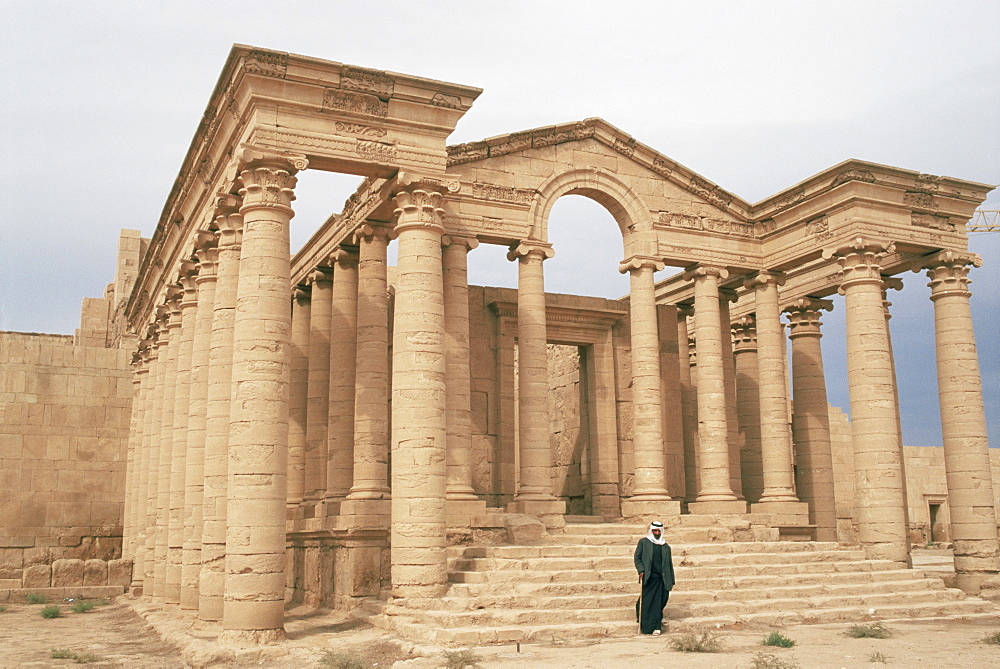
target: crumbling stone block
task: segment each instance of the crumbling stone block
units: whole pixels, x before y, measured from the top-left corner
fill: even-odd
[[[52,587],[58,587],[78,586],[83,584],[85,561],[76,559],[62,559],[56,560],[52,563]]]
[[[85,561],[83,575],[83,585],[88,586],[102,586],[108,584],[108,562],[98,559],[90,559]]]
[[[108,575],[107,584],[113,586],[120,586],[127,587],[131,584],[133,567],[133,561],[128,559],[116,559],[107,561]]]
[[[50,565],[31,565],[24,568],[22,575],[22,587],[26,589],[37,588],[46,588],[52,586],[52,569]]]

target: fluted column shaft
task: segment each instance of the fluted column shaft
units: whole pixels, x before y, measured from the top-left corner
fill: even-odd
[[[199,584],[199,619],[215,621],[222,620],[225,588],[230,416],[232,387],[233,330],[237,297],[242,233],[242,218],[238,211],[239,199],[229,195],[219,198],[216,209],[216,225],[219,230],[217,272],[213,309],[208,386],[206,401],[206,431],[204,461],[204,483],[202,505],[202,561]]]
[[[447,454],[448,466],[447,499],[456,500],[477,500],[472,485],[471,410],[471,383],[469,354],[469,310],[467,268],[467,255],[469,250],[478,247],[477,239],[449,235],[443,238],[443,275],[446,357]]]
[[[158,476],[158,492],[153,596],[156,601],[164,601],[166,589],[166,581],[168,550],[168,532],[171,492],[172,446],[173,448],[175,394],[177,383],[177,361],[180,342],[181,315],[180,310],[180,288],[173,288],[177,292],[168,299],[167,306],[169,313],[167,324],[168,345],[165,351],[163,384],[164,384],[159,440],[160,446]]]
[[[543,261],[555,255],[550,245],[531,241],[514,245],[508,254],[508,260],[518,260],[518,443],[520,459],[520,477],[515,501],[553,501],[551,478],[551,448],[549,439],[548,384],[546,312],[543,270]]]
[[[756,322],[754,316],[746,316],[735,321],[731,328],[734,339],[736,402],[738,427],[742,435],[741,467],[743,476],[744,494],[747,500],[753,503],[759,502],[763,489],[763,469],[761,451],[759,389],[757,353]]]
[[[786,374],[786,342],[780,316],[778,285],[784,282],[783,276],[774,272],[762,271],[746,282],[747,287],[754,289],[755,299],[760,415],[760,432],[763,466],[763,492],[759,502],[798,501],[795,495],[792,462],[791,436],[788,421],[788,390]]]
[[[194,337],[192,348],[188,424],[188,436],[185,483],[185,506],[180,603],[182,609],[195,610],[199,609],[199,588],[202,552],[204,477],[205,468],[206,412],[208,389],[212,324],[217,275],[216,271],[218,255],[214,233],[199,234],[198,245],[197,305],[194,321]]]
[[[395,195],[398,238],[398,273],[394,316],[392,382],[392,433],[391,572],[393,595],[400,597],[439,597],[448,589],[445,499],[447,472],[446,430],[445,347],[441,238],[443,234],[441,196],[435,189],[417,184]]]
[[[694,279],[694,320],[698,370],[697,375],[697,390],[701,487],[697,498],[697,502],[722,501],[736,501],[737,499],[730,486],[728,432],[725,382],[722,357],[722,337],[719,307],[719,279],[729,277],[726,269],[704,266],[688,271],[687,276]]]
[[[383,499],[389,497],[388,478],[389,426],[388,403],[389,388],[387,258],[388,230],[382,226],[364,225],[355,233],[359,246],[357,327],[354,429],[353,483],[348,499]]]
[[[661,379],[659,353],[660,346],[654,287],[654,272],[664,267],[662,262],[652,258],[636,256],[622,263],[618,270],[630,273],[630,328],[632,371],[633,443],[635,470],[633,500],[648,501],[659,501],[671,499],[666,489],[664,472],[665,456],[662,415]]]
[[[969,265],[979,267],[982,262],[978,256],[944,251],[935,255],[925,264],[934,308],[938,388],[941,414],[944,452],[955,565],[959,587],[969,592],[978,592],[983,578],[1000,570],[1000,548],[997,537],[992,480],[979,364],[970,306]]]
[[[841,291],[845,297],[848,374],[855,461],[857,516],[860,542],[869,557],[909,563],[909,546],[903,488],[902,469],[893,384],[892,363],[888,345],[888,332],[882,304],[880,262],[888,247],[859,240],[834,252],[840,265]]]
[[[343,246],[331,254],[330,262],[334,269],[332,297],[333,305],[331,324],[332,331],[330,348],[329,403],[328,411],[329,429],[326,490],[327,515],[339,513],[339,504],[349,493],[353,482],[354,452],[355,393],[356,379],[358,311],[358,247]]]
[[[197,302],[196,265],[189,261],[183,261],[181,272],[183,295],[181,302],[181,324],[177,353],[176,387],[174,397],[172,455],[171,461],[168,538],[168,557],[166,570],[165,601],[170,604],[179,603],[180,599],[184,533],[186,464],[187,458],[191,366]]]
[[[327,487],[328,429],[330,398],[331,346],[331,323],[333,303],[332,270],[328,267],[318,267],[309,274],[310,292],[307,387],[305,458],[305,490],[303,496],[305,501],[314,504],[325,497]]]
[[[222,641],[259,642],[284,638],[285,532],[287,478],[289,352],[291,311],[288,296],[290,281],[289,221],[292,217],[296,168],[305,168],[304,158],[295,166],[284,160],[266,158],[252,162],[241,171],[243,234],[233,341],[233,391],[230,420],[225,595]]]
[[[811,523],[816,525],[816,541],[837,541],[833,466],[829,419],[829,408],[821,349],[820,310],[832,310],[833,302],[812,298],[802,298],[783,311],[788,314],[792,349],[793,407],[793,437],[797,455],[797,488],[801,501],[809,503]]]
[[[307,286],[300,285],[294,288],[292,296],[292,315],[290,357],[289,441],[288,488],[288,506],[296,506],[303,501],[305,489],[305,460],[307,432],[309,363],[311,292]]]

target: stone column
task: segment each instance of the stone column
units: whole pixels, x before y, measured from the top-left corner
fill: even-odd
[[[851,244],[824,252],[825,257],[835,256],[840,266],[841,291],[845,296],[848,372],[855,465],[857,513],[860,542],[870,559],[888,559],[909,564],[909,545],[904,504],[902,470],[892,375],[892,363],[888,345],[888,334],[882,305],[880,259],[893,249],[892,245],[869,243],[860,237]]]
[[[677,333],[682,422],[686,501],[690,502],[695,500],[699,489],[698,458],[698,444],[697,403],[696,390],[692,376],[692,363],[691,358],[692,342],[688,332],[688,318],[693,315],[693,308],[679,305],[677,312]]]
[[[181,325],[178,342],[173,417],[173,431],[170,482],[168,540],[168,554],[166,570],[165,601],[169,604],[179,604],[180,597],[184,531],[186,462],[187,456],[191,365],[197,302],[197,268],[196,263],[186,260],[181,262],[181,272],[180,281],[183,288],[183,295],[180,303],[181,313]]]
[[[630,319],[633,427],[633,444],[635,471],[633,495],[622,502],[622,514],[625,518],[651,516],[676,515],[680,514],[680,502],[672,501],[666,489],[664,471],[665,457],[659,352],[660,345],[654,286],[654,272],[664,268],[664,263],[654,257],[634,256],[620,263],[619,272],[630,274]]]
[[[997,536],[992,482],[980,372],[970,307],[969,266],[980,267],[983,261],[974,254],[943,251],[929,257],[923,265],[928,272],[934,309],[938,388],[941,414],[948,497],[958,587],[969,593],[978,593],[984,579],[1000,571],[1000,549]]]
[[[327,485],[326,466],[328,457],[327,446],[328,442],[330,394],[330,382],[331,322],[333,305],[332,270],[328,267],[317,267],[309,275],[310,292],[307,388],[305,463],[305,491],[303,496],[307,506],[314,507],[325,498]],[[317,515],[307,510],[306,515]]]
[[[134,472],[137,455],[137,441],[141,441],[140,429],[138,424],[141,420],[142,408],[142,378],[139,371],[143,369],[141,352],[137,349],[132,355],[131,365],[133,373],[132,380],[132,393],[129,430],[126,447],[126,473],[123,502],[122,525],[122,557],[134,561],[135,557],[134,544],[135,525],[133,515],[135,510],[134,487],[135,480]]]
[[[198,235],[197,308],[194,321],[194,336],[191,361],[187,450],[184,505],[185,509],[181,580],[180,605],[182,609],[195,610],[199,609],[199,586],[201,567],[203,523],[203,498],[205,463],[206,413],[212,325],[217,274],[216,272],[218,255],[214,233],[206,232]]]
[[[445,496],[446,492],[446,374],[441,239],[443,234],[441,196],[435,186],[424,186],[418,182],[409,185],[395,196],[397,222],[398,256],[393,336],[392,393],[392,491],[391,574],[393,595],[397,597],[441,597],[448,588]]]
[[[353,483],[354,455],[354,437],[358,312],[358,269],[359,251],[357,247],[343,245],[330,255],[330,263],[334,267],[332,327],[330,354],[329,399],[328,415],[329,427],[325,513],[328,517],[340,513],[340,505],[349,493]]]
[[[722,337],[719,307],[719,281],[728,277],[728,271],[722,267],[698,266],[685,272],[685,278],[694,281],[694,320],[698,370],[697,375],[697,400],[698,404],[700,489],[697,500],[689,505],[690,513],[746,513],[746,503],[738,500],[730,487],[728,431],[725,387],[722,354]]]
[[[904,464],[902,471],[903,508],[906,515],[905,520],[905,527],[910,528],[908,493],[906,481],[905,452],[902,429],[900,405],[894,353],[893,350],[891,329],[890,325],[891,315],[890,308],[892,304],[888,299],[888,289],[900,291],[904,288],[901,278],[883,275],[882,295],[887,336],[887,346],[891,363],[893,398],[896,413],[898,442],[900,446],[900,459]]]
[[[808,525],[808,507],[795,497],[791,432],[788,418],[787,343],[780,314],[778,286],[784,283],[784,276],[780,273],[762,270],[744,282],[746,289],[754,291],[756,325],[760,415],[760,431],[763,471],[763,491],[758,503],[751,508],[751,512],[770,513],[773,523],[783,525]]]
[[[388,411],[389,376],[388,343],[388,298],[386,250],[390,231],[386,227],[374,224],[364,224],[358,230],[355,236],[359,246],[357,327],[354,432],[353,484],[347,498],[351,502],[346,509],[342,504],[342,512],[357,513],[358,507],[354,500],[385,500],[389,499],[388,469],[389,416]]]
[[[448,235],[443,238],[443,276],[446,358],[446,420],[448,428],[447,445],[448,480],[446,497],[449,502],[474,501],[473,509],[480,506],[472,486],[471,411],[471,385],[469,351],[469,309],[467,271],[467,253],[478,246],[478,239]],[[457,511],[460,505],[448,504],[449,508]],[[471,509],[466,506],[466,516]]]
[[[828,403],[820,340],[820,310],[833,310],[832,302],[815,298],[802,298],[783,310],[788,315],[792,348],[793,408],[793,438],[797,455],[797,487],[801,501],[810,505],[810,522],[816,525],[816,541],[837,541],[833,466]]]
[[[745,497],[751,503],[758,502],[763,491],[763,468],[761,452],[759,389],[757,354],[756,321],[753,316],[746,316],[734,321],[731,327],[734,340],[736,399],[738,425],[742,438],[741,462]]]
[[[555,527],[564,524],[565,503],[553,497],[551,481],[551,447],[549,439],[548,382],[546,312],[543,271],[543,261],[555,255],[550,244],[529,240],[513,245],[507,255],[509,261],[518,260],[518,382],[518,446],[520,458],[520,476],[515,501],[508,507],[509,511],[539,516],[548,526]]]
[[[202,555],[199,588],[199,619],[213,621],[222,621],[226,570],[226,539],[230,412],[232,391],[233,328],[235,316],[242,236],[242,217],[239,212],[240,199],[231,195],[222,195],[217,199],[215,223],[219,230],[217,272],[210,344],[210,360],[206,408],[206,431],[204,465]]]
[[[145,524],[145,491],[143,487],[143,477],[148,467],[148,452],[143,444],[149,410],[149,404],[152,393],[148,350],[151,342],[142,339],[134,357],[134,389],[132,415],[132,428],[130,432],[127,491],[125,517],[127,525],[127,541],[123,541],[123,548],[128,547],[128,557],[133,560],[132,578],[130,588],[133,595],[141,595],[143,584],[143,571],[146,529]],[[148,448],[148,438],[144,441]]]
[[[308,286],[300,285],[292,290],[292,321],[290,357],[289,441],[288,494],[287,502],[290,508],[296,508],[303,500],[305,488],[305,463],[308,405],[309,353],[310,335],[310,290]]]
[[[156,561],[155,556],[157,534],[158,488],[161,413],[163,404],[164,376],[167,337],[164,319],[166,311],[164,306],[157,308],[156,320],[150,327],[153,337],[153,341],[149,351],[151,387],[150,410],[146,419],[143,441],[145,449],[148,453],[146,479],[145,524],[146,528],[143,573],[143,595],[149,597],[153,594],[155,578],[154,573]]]
[[[163,602],[165,597],[168,550],[168,532],[171,494],[172,446],[173,446],[175,393],[177,384],[177,355],[180,344],[181,313],[180,302],[182,291],[179,286],[170,286],[168,290],[167,307],[169,313],[166,327],[169,344],[166,348],[164,362],[164,371],[163,382],[164,386],[159,435],[159,450],[157,514],[153,596],[156,601]]]
[[[720,322],[724,381],[726,393],[727,437],[729,445],[730,485],[738,500],[744,500],[740,451],[739,428],[736,403],[735,362],[731,329],[730,303],[736,302],[738,298],[735,290],[727,288],[720,288]]]
[[[248,163],[240,172],[243,222],[244,227],[233,338],[232,389],[229,452],[225,599],[221,642],[246,643],[266,642],[284,638],[285,550],[285,522],[288,426],[290,314],[290,253],[289,230],[296,170],[305,169],[306,159],[243,154]]]

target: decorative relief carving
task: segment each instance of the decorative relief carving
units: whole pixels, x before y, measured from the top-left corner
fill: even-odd
[[[594,128],[590,123],[581,122],[570,127],[542,129],[526,133],[516,133],[506,137],[498,138],[492,146],[486,142],[473,142],[447,147],[449,166],[480,160],[489,157],[495,157],[532,148],[539,148],[587,138],[594,136]]]
[[[650,169],[665,177],[669,177],[672,173],[675,167],[674,164],[667,161],[660,157],[655,157]]]
[[[938,206],[937,202],[931,194],[924,192],[907,191],[903,197],[903,204],[916,208],[936,210]]]
[[[755,224],[755,236],[760,237],[770,234],[776,231],[777,225],[773,219],[769,218]]]
[[[774,202],[775,211],[781,211],[789,208],[805,200],[806,198],[805,190],[801,188],[783,196]]]
[[[949,232],[956,232],[956,225],[950,221],[950,217],[921,213],[911,213],[911,225],[921,227],[934,229]]]
[[[396,150],[394,145],[379,142],[358,140],[356,150],[359,156],[365,159],[380,163],[396,163],[397,159]]]
[[[392,96],[394,88],[394,80],[381,71],[345,65],[341,74],[340,88],[374,94],[386,100]]]
[[[244,68],[247,73],[280,78],[285,78],[287,70],[287,66],[288,54],[254,49],[249,52],[244,60]]]
[[[712,231],[727,235],[754,238],[754,224],[715,218],[659,211],[658,223],[671,227],[683,229]]]
[[[359,123],[355,123],[335,121],[335,129],[340,132],[368,137],[376,137],[380,138],[387,136],[387,130],[380,127],[366,125]]]
[[[440,93],[436,93],[429,103],[435,106],[453,109],[462,109],[461,99],[457,96]]]
[[[450,166],[487,158],[489,155],[489,145],[485,142],[480,141],[461,144],[447,147],[448,158],[446,163]]]
[[[535,196],[535,191],[531,189],[521,189],[478,182],[472,184],[472,196],[478,199],[483,199],[501,202],[505,202],[524,205],[530,204]]]
[[[826,216],[819,216],[807,222],[805,227],[807,234],[812,235],[820,239],[831,237],[834,235],[829,228],[829,222]]]
[[[595,132],[595,128],[592,124],[584,122],[580,122],[569,128],[554,128],[535,130],[532,134],[532,142],[533,148],[540,148],[561,143],[593,137]]]
[[[689,191],[722,209],[727,209],[733,197],[718,186],[711,183],[696,175],[693,175],[687,187]]]
[[[384,118],[388,115],[388,103],[382,100],[377,96],[370,94],[334,89],[326,89],[322,105],[323,109],[332,109],[348,111]]]
[[[915,190],[931,193],[938,191],[940,185],[941,177],[939,176],[928,174],[919,174],[916,179],[916,185]]]
[[[532,148],[532,138],[530,133],[515,133],[501,138],[497,143],[489,146],[489,151],[490,155],[504,155],[515,152]]]
[[[660,211],[658,219],[659,223],[672,227],[685,229],[700,230],[704,230],[701,217],[690,215]]]
[[[853,169],[841,173],[835,177],[832,183],[833,187],[852,181],[860,181],[868,183],[874,183],[876,179],[874,175],[869,171],[865,170]]]
[[[266,144],[295,146],[331,152],[351,153],[355,150],[356,144],[355,140],[336,136],[318,137],[308,137],[273,129],[261,129],[254,132],[254,139]]]
[[[630,137],[626,139],[616,137],[614,141],[613,148],[620,153],[628,157],[633,157],[637,143],[635,139]]]

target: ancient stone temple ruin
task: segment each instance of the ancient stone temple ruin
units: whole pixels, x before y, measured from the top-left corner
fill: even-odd
[[[446,139],[481,91],[476,88],[238,45],[233,47],[151,240],[138,252],[134,285],[112,310],[107,342],[130,350],[134,375],[124,492],[122,555],[133,562],[131,591],[223,624],[225,640],[258,642],[282,637],[286,600],[349,608],[382,594],[386,614],[423,608],[476,580],[454,574],[509,538],[558,539],[586,518],[610,522],[661,518],[668,527],[729,527],[707,541],[756,540],[804,548],[856,543],[853,560],[908,567],[912,506],[924,502],[908,498],[885,291],[901,287],[896,274],[925,271],[931,282],[944,446],[945,492],[960,587],[973,594],[1000,566],[994,493],[969,301],[968,272],[981,261],[968,251],[964,225],[992,187],[850,159],[753,205],[595,117],[449,147]],[[622,235],[621,272],[630,275],[630,293],[616,300],[546,294],[547,220],[554,201],[568,193],[590,197],[610,211]],[[292,256],[289,239],[297,172],[309,169],[365,176],[356,193]],[[822,314],[838,291],[846,301],[851,423],[828,407],[820,343]],[[517,289],[469,286],[466,268],[485,244],[502,245],[517,268]],[[574,420],[571,447],[553,446],[553,423],[564,412]],[[389,242],[398,245],[397,266],[386,264]],[[653,274],[669,266],[677,272],[657,282]]]

